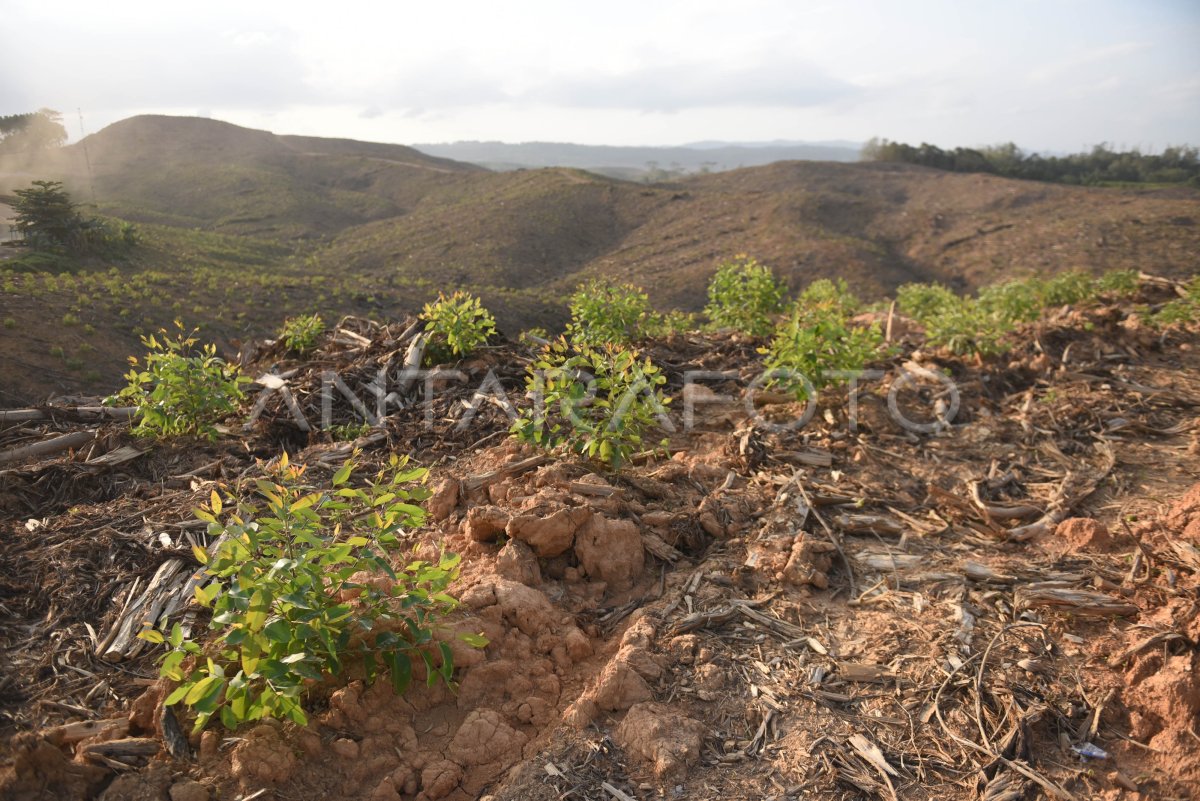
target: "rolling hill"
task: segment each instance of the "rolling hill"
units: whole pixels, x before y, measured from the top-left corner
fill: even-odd
[[[0,404],[23,402],[84,385],[111,389],[140,336],[181,317],[224,343],[271,333],[286,316],[304,312],[399,317],[446,290],[464,288],[480,294],[506,332],[564,323],[564,299],[580,281],[596,276],[644,285],[658,307],[696,311],[704,305],[706,282],[720,261],[744,252],[773,267],[795,290],[819,277],[843,277],[864,297],[877,298],[908,281],[941,281],[963,291],[1006,278],[1073,269],[1135,268],[1168,276],[1191,275],[1200,249],[1200,191],[1071,187],[939,171],[910,165],[790,161],[648,185],[566,168],[494,172],[397,145],[278,135],[199,118],[135,117],[31,162],[0,158],[0,196],[37,178],[62,178],[80,202],[94,199],[99,212],[137,222],[143,243],[126,261],[87,263],[68,276],[2,270],[0,355],[11,377]]]

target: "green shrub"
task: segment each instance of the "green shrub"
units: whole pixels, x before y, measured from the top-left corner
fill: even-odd
[[[992,316],[1005,323],[1029,322],[1039,317],[1045,305],[1045,297],[1040,284],[1035,278],[1030,280],[1012,281],[991,285],[980,289],[977,295],[977,304],[981,313]]]
[[[700,330],[701,326],[699,317],[694,313],[686,313],[678,310],[674,310],[658,317],[654,322],[650,331],[651,336],[666,336],[692,332]]]
[[[65,354],[64,350],[62,346],[55,345],[50,348],[50,355],[57,358],[64,358]]]
[[[945,286],[937,283],[925,284],[909,283],[898,287],[896,298],[898,307],[901,312],[923,324],[948,309],[961,304],[962,298]]]
[[[631,284],[615,284],[597,280],[593,280],[579,286],[569,300],[571,320],[566,333],[572,342],[585,346],[623,345],[646,335],[657,322],[655,314],[644,291]]]
[[[850,290],[844,279],[839,279],[835,282],[828,279],[818,279],[809,284],[800,294],[796,302],[797,307],[816,309],[837,314],[844,318],[851,316],[860,308],[860,301]]]
[[[437,301],[425,305],[420,317],[430,338],[426,353],[427,364],[438,363],[449,357],[461,358],[467,356],[496,332],[495,319],[482,304],[480,299],[466,292],[457,291],[448,297],[440,293]]]
[[[80,320],[75,314],[68,313],[63,316],[61,321],[64,326],[74,326],[79,324]]]
[[[1096,282],[1096,291],[1117,296],[1128,296],[1134,294],[1140,286],[1139,270],[1130,269],[1128,270],[1113,270],[1105,272]]]
[[[1160,327],[1176,324],[1185,324],[1193,322],[1200,318],[1200,275],[1190,281],[1186,288],[1184,296],[1169,302],[1149,317],[1149,322],[1153,325]]]
[[[333,440],[341,442],[347,442],[355,440],[368,434],[371,430],[371,426],[366,423],[361,423],[357,424],[337,424],[329,427],[328,432]]]
[[[989,311],[973,298],[962,298],[958,304],[944,308],[941,312],[924,321],[927,342],[934,346],[945,347],[958,355],[977,354],[984,356],[1000,354],[1009,349],[1004,337],[1014,326],[995,313]]]
[[[303,467],[288,464],[286,453],[257,485],[260,502],[244,503],[224,514],[222,499],[214,490],[208,507],[195,512],[207,524],[210,537],[221,543],[212,558],[201,548],[193,549],[208,582],[196,590],[196,600],[213,611],[209,629],[217,633],[207,653],[199,642],[185,639],[178,623],[166,634],[147,627],[139,636],[171,646],[161,664],[160,674],[180,684],[165,700],[166,706],[182,703],[195,710],[197,732],[216,714],[228,729],[261,718],[286,718],[305,726],[302,698],[307,683],[342,673],[349,659],[363,659],[369,680],[384,666],[389,670],[395,691],[402,694],[411,680],[414,655],[424,663],[428,684],[452,679],[453,664],[448,644],[435,641],[435,626],[458,602],[445,591],[457,575],[459,558],[445,553],[436,564],[413,560],[397,573],[384,555],[401,547],[401,535],[424,520],[424,511],[416,504],[429,495],[418,483],[427,471],[409,468],[394,455],[389,466],[361,489],[350,486],[352,464],[343,465],[326,491],[305,484]],[[467,636],[466,641],[481,647],[487,640]]]
[[[666,380],[660,369],[634,349],[611,344],[595,347],[562,338],[547,345],[528,367],[527,388],[534,398],[533,408],[523,409],[511,432],[519,439],[549,449],[560,448],[602,462],[615,470],[642,446],[645,436],[669,402],[660,389]]]
[[[15,318],[11,317],[6,317],[3,324],[6,329],[12,329],[16,328],[17,322]]]
[[[278,336],[288,350],[303,354],[309,352],[315,345],[320,334],[325,331],[324,323],[318,314],[298,316],[286,319],[280,330]]]
[[[197,435],[216,438],[215,423],[237,410],[244,396],[240,386],[250,379],[238,376],[236,367],[228,365],[216,355],[215,346],[208,344],[197,349],[195,336],[182,334],[182,325],[175,323],[181,332],[171,339],[163,329],[158,336],[142,337],[142,342],[150,349],[144,358],[145,369],[138,371],[136,357],[129,357],[134,368],[125,375],[128,385],[109,401],[125,401],[136,407],[134,433],[139,436],[165,437],[187,435]]]
[[[780,387],[804,401],[808,397],[809,383],[817,391],[839,380],[837,371],[858,371],[879,355],[884,338],[876,323],[868,327],[850,326],[840,299],[827,296],[822,302],[807,306],[798,302],[788,319],[778,326],[769,347],[760,350],[765,356],[764,363],[768,376],[768,386]]]
[[[784,310],[786,287],[776,279],[770,268],[745,255],[740,255],[720,266],[708,285],[708,302],[704,311],[714,325],[724,328],[732,328],[756,336],[768,335],[773,327],[773,317]]]
[[[1096,282],[1090,274],[1076,270],[1058,274],[1042,281],[1040,287],[1040,294],[1043,307],[1053,307],[1079,303],[1094,297],[1096,290]]]

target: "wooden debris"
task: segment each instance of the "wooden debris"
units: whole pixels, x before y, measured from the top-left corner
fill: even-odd
[[[1136,605],[1101,593],[1070,588],[1054,582],[1043,582],[1018,587],[1015,593],[1015,599],[1018,605],[1023,608],[1043,607],[1082,616],[1123,616],[1136,614],[1141,610]]]
[[[866,533],[882,535],[902,535],[905,530],[903,526],[893,519],[878,515],[860,514],[842,514],[834,517],[833,523],[847,533]]]
[[[883,666],[877,664],[852,662],[837,662],[837,675],[844,680],[854,682],[882,683],[896,678],[895,674]]]
[[[57,454],[72,449],[77,449],[95,440],[96,434],[91,431],[76,431],[31,444],[10,449],[0,453],[0,464],[35,459]]]
[[[1051,532],[1057,524],[1067,517],[1075,506],[1092,494],[1116,464],[1115,455],[1109,443],[1101,441],[1096,443],[1096,450],[1100,453],[1102,461],[1098,468],[1090,467],[1085,470],[1069,470],[1048,506],[1047,511],[1040,519],[1030,524],[1010,530],[1007,534],[1008,538],[1015,541],[1025,541]]]
[[[814,449],[809,449],[805,451],[787,451],[777,452],[772,455],[781,460],[789,463],[817,467],[831,467],[833,462],[832,452]]]
[[[669,544],[653,531],[643,528],[641,534],[644,548],[647,552],[660,559],[673,564],[684,557],[683,553]]]
[[[126,445],[94,458],[88,460],[84,463],[90,467],[115,467],[129,462],[146,454],[147,450],[131,445]]]
[[[132,762],[157,754],[160,749],[159,741],[151,738],[124,738],[84,745],[78,754],[84,758],[101,762],[111,767],[130,768],[135,766]]]
[[[148,625],[155,625],[167,606],[174,600],[183,601],[178,596],[192,577],[192,571],[187,570],[181,559],[169,559],[162,563],[143,592],[115,621],[110,631],[97,650],[97,655],[108,661],[119,661],[134,656],[142,650],[145,642],[136,636]]]
[[[81,741],[98,735],[106,731],[115,732],[119,736],[123,736],[128,733],[129,723],[126,717],[72,722],[41,731],[41,736],[58,746],[72,745]]]
[[[77,422],[85,422],[109,420],[120,421],[129,421],[136,412],[136,407],[75,406],[77,407],[47,407],[35,409],[0,410],[0,424],[61,419]]]
[[[550,457],[545,455],[538,455],[503,466],[494,470],[464,479],[460,484],[465,492],[473,492],[484,488],[500,480],[524,473],[546,464],[550,461]]]

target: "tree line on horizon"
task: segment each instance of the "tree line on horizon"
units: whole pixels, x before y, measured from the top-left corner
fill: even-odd
[[[62,115],[55,110],[44,108],[37,111],[4,116],[0,114],[0,153],[24,152],[62,146],[67,141],[67,132],[62,123]]]
[[[1145,154],[1136,148],[1126,151],[1117,151],[1105,143],[1094,146],[1091,151],[1061,156],[1043,156],[1035,152],[1027,153],[1012,143],[976,148],[944,149],[928,143],[917,146],[875,137],[864,144],[860,159],[867,161],[915,164],[953,172],[994,174],[1005,177],[1080,185],[1135,184],[1184,184],[1200,188],[1200,149],[1190,146],[1170,146],[1158,154]]]

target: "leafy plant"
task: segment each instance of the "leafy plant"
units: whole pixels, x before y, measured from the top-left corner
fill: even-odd
[[[1177,324],[1185,324],[1193,322],[1200,318],[1200,276],[1192,279],[1187,286],[1184,296],[1167,303],[1156,312],[1150,316],[1149,322],[1155,326],[1162,327]]]
[[[770,268],[743,254],[720,266],[708,285],[708,302],[704,312],[716,326],[731,328],[756,336],[768,335],[773,327],[772,317],[783,311],[786,287],[776,279]]]
[[[436,302],[426,304],[420,317],[426,323],[425,329],[430,335],[430,343],[426,353],[427,362],[434,363],[441,361],[444,354],[459,358],[467,356],[496,332],[494,317],[483,307],[479,298],[463,291],[457,291],[448,297],[440,293]]]
[[[1012,330],[1012,324],[1003,319],[1000,315],[987,309],[977,300],[970,298],[962,298],[959,303],[945,308],[939,313],[924,321],[927,341],[932,345],[945,347],[959,355],[976,353],[982,356],[994,355],[1005,352],[1008,348],[1003,336]]]
[[[839,279],[835,282],[829,279],[819,279],[810,283],[800,294],[796,302],[796,306],[817,309],[826,312],[834,313],[842,317],[848,317],[856,312],[861,305],[859,300],[850,290],[844,279]]]
[[[950,308],[958,305],[963,301],[957,294],[943,285],[935,283],[927,284],[909,283],[898,287],[896,298],[898,307],[901,312],[923,324],[927,323],[930,319]]]
[[[278,337],[289,351],[303,354],[312,350],[316,343],[318,338],[325,330],[325,324],[318,314],[294,316],[286,319],[278,333]]]
[[[1136,292],[1140,284],[1139,271],[1134,269],[1126,270],[1111,270],[1106,272],[1096,281],[1095,285],[1098,292],[1119,296],[1128,296]]]
[[[371,430],[371,426],[366,423],[362,423],[356,424],[349,423],[345,424],[336,424],[331,426],[328,430],[333,440],[341,442],[345,442],[352,441],[368,434]]]
[[[569,303],[571,318],[567,333],[571,341],[583,346],[621,345],[645,335],[656,324],[656,316],[644,291],[631,284],[617,284],[593,280],[579,286],[571,297]]]
[[[1057,274],[1042,281],[1039,288],[1043,307],[1059,306],[1078,303],[1093,298],[1096,290],[1096,282],[1090,274],[1077,270],[1073,270]]]
[[[699,317],[694,313],[686,313],[676,309],[656,318],[650,329],[651,336],[668,336],[674,334],[693,332],[701,328]]]
[[[561,448],[605,463],[615,470],[642,446],[645,436],[670,401],[660,389],[666,380],[660,369],[634,349],[612,344],[597,347],[570,341],[563,337],[547,345],[528,368],[527,387],[534,400],[532,407],[523,410],[512,431],[517,438],[550,449]]]
[[[879,354],[884,339],[876,323],[868,327],[854,326],[849,323],[842,301],[837,296],[826,296],[824,300],[808,305],[798,302],[787,320],[778,326],[769,347],[759,350],[766,356],[764,363],[769,376],[768,385],[782,388],[802,400],[807,399],[810,385],[816,391],[837,381],[839,371],[858,371]]]
[[[217,356],[215,346],[208,344],[196,348],[195,331],[184,335],[182,324],[176,321],[179,332],[172,338],[162,329],[157,336],[142,337],[142,343],[150,349],[144,358],[144,370],[137,370],[138,358],[130,357],[132,368],[125,377],[129,384],[108,402],[126,401],[136,407],[134,433],[139,436],[163,437],[193,435],[216,438],[215,423],[237,410],[244,396],[241,386],[250,379],[238,376],[236,366],[230,366]]]
[[[459,557],[445,553],[436,563],[413,561],[397,572],[384,555],[399,548],[407,528],[421,524],[425,512],[416,504],[430,494],[419,483],[427,475],[423,468],[410,469],[398,456],[361,489],[351,485],[353,466],[349,462],[333,476],[330,489],[321,491],[305,483],[304,467],[289,464],[286,454],[256,482],[260,501],[226,511],[220,495],[214,490],[208,506],[195,512],[220,544],[211,560],[204,549],[193,548],[208,583],[195,589],[196,601],[213,611],[209,629],[217,633],[207,652],[197,641],[186,639],[177,623],[166,633],[147,627],[139,637],[171,646],[160,667],[161,675],[180,683],[165,700],[166,706],[182,703],[197,711],[195,730],[201,730],[215,714],[228,729],[260,718],[286,718],[304,726],[303,693],[311,683],[342,672],[348,660],[361,657],[371,680],[386,666],[397,694],[405,691],[412,678],[415,657],[424,663],[428,684],[452,679],[453,663],[449,645],[435,640],[435,626],[458,602],[445,591],[458,573]],[[467,635],[463,640],[481,647],[487,640]]]
[[[980,289],[976,302],[979,312],[993,317],[1008,324],[1033,321],[1039,317],[1045,305],[1045,296],[1039,283],[1035,279],[1025,281],[1012,281],[991,285]]]

